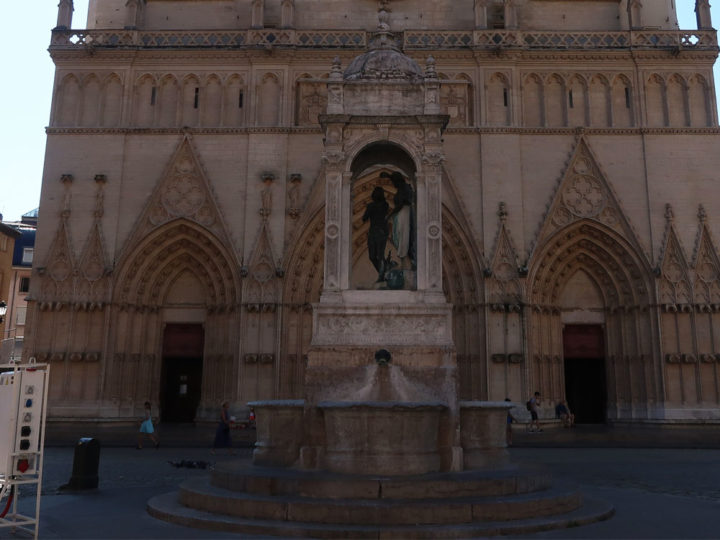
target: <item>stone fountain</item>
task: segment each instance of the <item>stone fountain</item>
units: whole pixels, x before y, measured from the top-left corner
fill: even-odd
[[[424,69],[401,52],[389,30],[387,13],[380,11],[378,30],[367,52],[353,60],[344,74],[336,58],[329,77],[327,113],[319,119],[324,130],[325,232],[324,290],[313,308],[313,333],[304,378],[304,399],[251,402],[257,416],[257,442],[252,462],[218,466],[208,481],[193,481],[182,486],[179,493],[151,499],[148,510],[157,517],[192,526],[254,534],[335,538],[415,538],[466,537],[521,533],[580,524],[609,517],[612,506],[586,500],[573,489],[552,485],[548,474],[510,462],[505,442],[507,402],[459,401],[456,356],[452,328],[452,309],[443,292],[442,235],[443,131],[449,117],[440,113],[439,80],[431,57]],[[409,244],[395,252],[404,273],[402,291],[379,283],[375,290],[353,290],[352,267],[362,246],[350,241],[353,228],[361,227],[352,198],[357,179],[374,182],[393,177],[394,187],[382,184],[393,199],[393,215],[409,204]]]

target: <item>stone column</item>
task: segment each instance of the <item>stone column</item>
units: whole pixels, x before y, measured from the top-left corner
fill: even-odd
[[[698,30],[713,30],[710,6],[709,0],[696,0],[696,4],[695,8],[697,23]]]
[[[264,28],[264,0],[253,0],[251,8],[251,28]]]
[[[426,143],[423,155],[423,173],[418,179],[417,186],[418,192],[417,197],[418,201],[417,218],[418,244],[417,286],[419,290],[442,293],[442,199],[441,190],[443,153],[440,138],[440,130],[438,126],[428,126],[425,130]]]
[[[323,156],[326,169],[325,247],[324,291],[339,291],[348,287],[348,279],[347,272],[342,270],[349,265],[344,256],[341,240],[348,231],[349,224],[345,207],[344,189],[349,182],[344,180],[343,169],[345,162],[342,140],[342,121],[334,122],[329,118],[325,128],[325,150]],[[328,96],[327,115],[340,115],[344,114],[343,97],[343,78],[340,60],[337,56],[333,61],[328,84]]]
[[[64,30],[72,28],[72,18],[74,9],[73,0],[60,0],[58,7],[58,13],[56,29],[59,30]]]
[[[294,16],[295,4],[294,0],[282,0],[281,9],[281,28],[294,28]]]
[[[145,0],[127,0],[125,7],[126,9],[124,29],[136,29],[142,25],[142,20],[144,12]]]
[[[488,6],[489,0],[474,0],[475,29],[479,30],[488,29]]]
[[[324,291],[340,291],[343,287],[343,281],[348,281],[342,279],[342,256],[341,241],[344,227],[343,226],[343,180],[342,167],[345,161],[345,157],[340,144],[326,145],[326,149],[323,155],[326,169],[325,247]]]

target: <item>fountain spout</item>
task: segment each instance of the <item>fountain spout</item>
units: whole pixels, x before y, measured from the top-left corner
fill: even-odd
[[[375,352],[375,360],[378,366],[388,366],[392,359],[392,355],[387,349],[381,349]]]

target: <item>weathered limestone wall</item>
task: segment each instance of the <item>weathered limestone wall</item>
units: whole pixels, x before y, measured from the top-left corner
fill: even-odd
[[[146,6],[138,8],[141,15],[139,27],[156,30],[247,28],[251,26],[274,28],[290,27],[300,29],[374,29],[377,22],[375,11],[378,3],[374,0],[332,0],[332,9],[328,9],[327,0],[257,0],[253,1],[229,0],[147,0]],[[590,2],[579,2],[572,0],[514,0],[511,8],[519,28],[531,30],[578,31],[605,30],[628,29],[628,13],[626,0],[602,0]],[[482,3],[474,0],[425,0],[406,5],[402,3],[391,3],[390,24],[394,30],[417,29],[438,29],[467,30],[475,27],[476,13],[482,11]],[[125,0],[91,0],[87,28],[121,28],[127,25],[127,9]],[[672,30],[677,28],[677,16],[672,0],[653,0],[642,5],[640,9],[640,22],[632,26]],[[488,3],[486,15],[482,17],[489,28],[503,28],[507,18],[502,0]]]
[[[357,45],[279,48],[143,45],[94,45],[92,56],[56,31],[51,49],[57,70],[48,140],[25,353],[52,362],[51,417],[133,419],[146,399],[158,403],[164,392],[163,332],[168,323],[203,324],[202,389],[196,417],[213,419],[219,401],[230,399],[238,406],[255,399],[302,398],[313,327],[313,308],[323,289],[327,167],[342,170],[343,155],[327,154],[318,120],[327,111],[329,70],[336,54],[345,68],[364,49],[365,32],[377,24],[376,2],[333,2],[334,12],[309,1],[267,3],[266,18],[258,18],[258,2],[202,2],[152,1],[131,22],[154,29],[182,26],[247,29],[254,24],[360,29]],[[635,33],[637,39],[651,40],[631,52],[619,41],[607,49],[586,49],[578,43],[565,49],[449,45],[444,34],[434,30],[419,35],[432,45],[406,44],[406,52],[422,65],[431,51],[439,74],[439,112],[449,118],[441,147],[442,165],[430,155],[442,192],[442,290],[452,309],[452,331],[460,398],[524,401],[536,388],[551,402],[565,398],[563,324],[602,324],[609,420],[716,420],[720,395],[720,274],[717,170],[720,162],[712,65],[716,55],[712,33],[700,33],[701,45],[673,50],[665,32]],[[591,20],[605,31],[627,28],[625,2],[514,1],[519,27],[571,31]],[[473,40],[474,3],[424,2],[416,11],[391,0],[392,29],[463,29],[454,35]],[[402,129],[378,122],[352,132],[339,117],[333,144],[356,151],[359,140],[387,142]],[[129,25],[124,2],[94,2],[90,14],[97,27]],[[426,111],[421,94],[411,103],[387,104],[385,87],[373,99],[354,104],[360,112]],[[673,27],[672,4],[661,0],[643,5],[642,25]],[[362,258],[365,241],[361,223],[342,223],[351,239],[349,259]],[[405,126],[400,150],[415,156],[424,139]],[[159,39],[166,34],[136,32],[95,34],[98,39]],[[280,32],[258,29],[258,39],[283,39]],[[484,26],[498,23],[496,9]],[[478,39],[497,33],[478,31]]]

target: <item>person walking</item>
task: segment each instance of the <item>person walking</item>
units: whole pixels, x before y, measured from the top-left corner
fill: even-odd
[[[509,408],[507,412],[506,427],[506,444],[508,447],[512,445],[512,423],[517,421],[515,417],[511,413]],[[505,398],[505,402],[511,402],[511,398]]]
[[[539,418],[538,414],[540,403],[540,392],[536,391],[533,396],[528,402],[528,408],[531,414],[531,421],[529,425],[529,432],[543,432],[539,425]],[[535,425],[535,429],[533,429],[533,424]]]
[[[144,405],[144,418],[140,425],[140,429],[138,434],[137,449],[142,449],[142,441],[144,436],[148,436],[154,444],[156,450],[159,448],[159,441],[157,436],[156,436],[152,420],[151,411],[151,403],[147,400]]]
[[[220,417],[219,422],[217,427],[213,444],[212,454],[215,454],[215,450],[219,448],[228,448],[228,453],[233,454],[230,430],[232,420],[229,414],[229,401],[224,401],[221,406]]]

